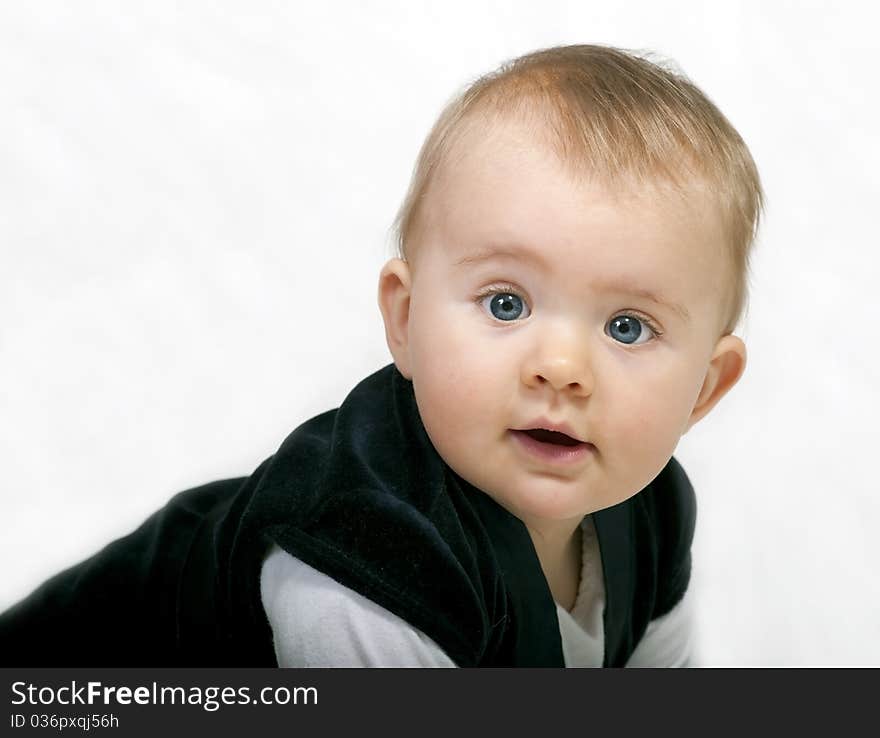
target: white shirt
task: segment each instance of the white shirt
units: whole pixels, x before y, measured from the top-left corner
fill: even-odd
[[[433,640],[398,616],[291,555],[275,544],[266,556],[261,569],[261,591],[262,603],[272,629],[275,654],[280,667],[456,667],[454,663]],[[583,562],[578,594],[571,612],[556,604],[565,667],[601,667],[604,659],[604,584],[600,551],[591,515],[583,521]],[[668,614],[652,621],[627,663],[628,667],[689,666],[693,648],[693,611],[689,592]]]

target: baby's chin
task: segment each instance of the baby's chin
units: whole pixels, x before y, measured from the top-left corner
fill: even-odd
[[[601,502],[593,499],[582,483],[578,485],[570,480],[563,481],[547,478],[533,480],[514,482],[504,485],[473,485],[488,495],[513,515],[528,525],[541,523],[561,525],[567,523],[575,524],[585,516],[603,506]]]

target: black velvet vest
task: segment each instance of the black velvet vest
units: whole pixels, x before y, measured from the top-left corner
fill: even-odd
[[[525,525],[490,498],[454,473],[437,454],[421,423],[411,384],[390,364],[359,383],[340,406],[302,423],[250,477],[216,482],[179,494],[133,533],[114,542],[93,557],[56,576],[0,618],[0,666],[275,666],[271,631],[260,602],[260,567],[271,542],[396,614],[431,637],[460,666],[564,666],[556,609]],[[680,465],[673,458],[650,485],[629,500],[593,514],[602,556],[606,599],[604,617],[606,666],[623,666],[651,620],[671,610],[687,589],[696,506],[693,491]]]

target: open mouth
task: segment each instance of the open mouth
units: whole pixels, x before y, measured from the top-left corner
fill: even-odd
[[[564,433],[540,428],[525,430],[512,430],[512,435],[518,446],[530,459],[539,461],[543,464],[562,465],[572,465],[584,463],[594,456],[596,449],[590,442],[583,442],[571,437]]]
[[[542,429],[532,429],[530,430],[521,431],[532,438],[542,443],[566,446],[575,446],[580,444],[581,442],[565,434],[560,432]]]

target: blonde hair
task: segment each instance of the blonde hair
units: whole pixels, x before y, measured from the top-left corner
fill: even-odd
[[[570,45],[539,50],[507,62],[470,84],[447,104],[421,147],[407,194],[391,228],[400,259],[412,255],[428,190],[439,168],[468,129],[515,116],[539,123],[535,128],[573,174],[591,177],[609,188],[666,184],[681,195],[696,183],[701,184],[717,204],[727,238],[727,256],[733,277],[722,332],[732,333],[746,308],[751,252],[763,208],[764,196],[757,168],[743,140],[719,109],[683,74],[629,51],[601,45]]]

